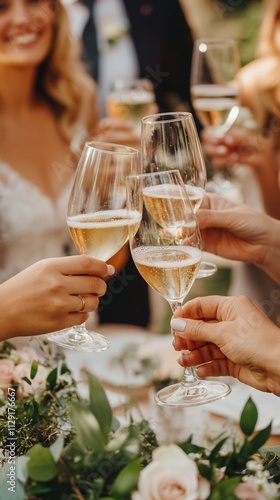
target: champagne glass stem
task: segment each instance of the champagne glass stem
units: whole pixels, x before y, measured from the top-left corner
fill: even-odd
[[[182,387],[183,387],[187,389],[196,385],[200,383],[196,376],[193,367],[185,367],[184,370],[183,376]],[[174,302],[170,302],[170,304],[173,314],[177,311],[182,308],[182,302],[178,301]],[[184,351],[184,352],[188,353],[189,351],[188,350]]]
[[[74,332],[70,334],[70,338],[73,342],[74,341],[78,342],[83,340],[84,332],[86,327],[86,323],[85,322],[80,325],[74,325],[76,326],[72,329],[73,331]]]

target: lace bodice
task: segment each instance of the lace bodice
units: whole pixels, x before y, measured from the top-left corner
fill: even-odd
[[[61,193],[58,199],[55,203],[37,187],[25,179],[8,165],[0,162],[0,282],[4,281],[40,259],[51,257],[57,257],[72,253],[76,253],[66,223],[66,208],[72,183],[72,179]]]

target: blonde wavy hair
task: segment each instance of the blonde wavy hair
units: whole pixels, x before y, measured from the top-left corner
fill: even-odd
[[[46,60],[44,60],[39,68],[36,87],[38,92],[47,100],[52,107],[57,118],[60,131],[63,137],[69,142],[73,139],[80,117],[85,97],[85,81],[91,79],[81,61],[80,54],[80,48],[78,44],[72,36],[67,13],[60,0],[49,0],[54,18],[54,35],[51,50]]]

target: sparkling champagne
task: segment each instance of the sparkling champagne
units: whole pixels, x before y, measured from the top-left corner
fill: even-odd
[[[136,89],[134,90],[113,91],[108,95],[107,104],[107,112],[109,117],[124,120],[131,120],[137,124],[141,123],[141,119],[146,115],[149,115],[152,111],[152,106],[154,102],[154,93],[144,89]]]
[[[68,226],[73,240],[79,252],[83,254],[88,254],[98,259],[106,261],[114,255],[124,244],[128,239],[128,228],[136,232],[140,222],[141,215],[133,212],[128,213],[126,209],[120,209],[118,210],[111,210],[101,211],[94,213],[74,216],[67,219]]]
[[[180,186],[172,185],[159,185],[146,188],[144,188],[143,193],[144,202],[147,210],[153,218],[161,227],[168,228],[179,226],[185,218],[186,205],[182,196],[182,190]],[[189,185],[185,185],[194,212],[198,209],[202,201],[204,194],[204,189]]]
[[[185,185],[186,187],[190,202],[191,202],[194,213],[196,213],[200,206],[202,202],[204,195],[204,190],[203,188],[189,185]]]
[[[184,299],[191,287],[198,271],[200,264],[202,254],[200,249],[193,247],[183,246],[158,246],[150,247],[141,246],[133,249],[132,254],[136,267],[142,276],[151,287],[169,301],[179,301]]]
[[[205,84],[201,85],[195,85],[191,87],[192,103],[198,118],[203,126],[219,127],[225,123],[231,110],[234,106],[238,105],[239,89],[235,87],[230,87],[225,85],[211,84]]]

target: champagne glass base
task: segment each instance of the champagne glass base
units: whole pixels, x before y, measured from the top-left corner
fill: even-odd
[[[217,272],[217,268],[216,264],[210,262],[202,261],[199,268],[196,278],[202,278],[209,277],[216,273]]]
[[[96,332],[89,331],[83,328],[79,327],[72,327],[52,333],[46,335],[49,341],[53,342],[57,344],[61,347],[66,348],[73,350],[88,352],[100,352],[107,349],[110,345],[110,342],[102,335]]]
[[[226,384],[222,382],[210,380],[200,380],[193,384],[188,384],[180,383],[171,385],[162,389],[155,394],[155,402],[160,406],[177,407],[182,406],[187,407],[204,405],[224,398],[230,394],[231,388]]]

